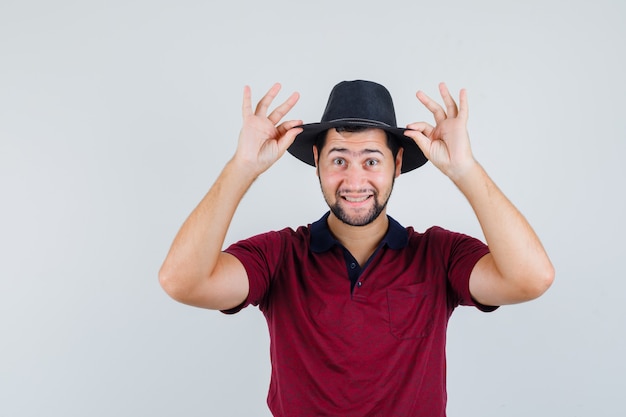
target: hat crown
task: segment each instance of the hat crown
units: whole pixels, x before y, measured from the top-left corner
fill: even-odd
[[[325,109],[321,119],[322,122],[328,122],[345,119],[358,119],[381,123],[390,126],[396,126],[396,122],[395,111],[391,95],[385,87],[375,82],[360,80],[344,81],[336,85],[331,92]]]

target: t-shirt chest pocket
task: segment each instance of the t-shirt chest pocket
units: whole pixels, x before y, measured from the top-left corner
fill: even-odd
[[[423,284],[414,284],[412,285],[389,289],[387,291],[387,297],[389,313],[389,321],[390,331],[392,335],[399,339],[407,339],[422,338],[428,336],[432,330],[434,319],[434,300],[430,290]]]

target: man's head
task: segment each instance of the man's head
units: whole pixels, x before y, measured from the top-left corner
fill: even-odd
[[[415,169],[427,162],[426,158],[413,140],[403,134],[406,129],[396,126],[395,110],[391,96],[384,86],[370,81],[357,80],[340,82],[332,89],[320,123],[302,124],[303,131],[296,138],[292,145],[288,148],[288,152],[307,164],[315,166],[315,159],[313,153],[313,147],[321,134],[335,128],[350,128],[357,127],[383,129],[403,150],[402,173]]]
[[[382,129],[350,126],[346,128],[330,129],[319,137],[313,149],[314,159],[323,195],[333,215],[346,224],[353,226],[362,226],[372,223],[384,212],[393,188],[394,180],[401,173],[403,150],[389,134]]]

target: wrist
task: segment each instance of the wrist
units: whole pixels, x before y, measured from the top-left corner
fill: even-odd
[[[238,157],[235,154],[226,164],[223,170],[223,174],[227,176],[232,180],[242,184],[243,187],[247,187],[251,185],[261,173],[253,169],[252,168],[253,164],[246,160]]]
[[[469,199],[477,195],[489,188],[488,185],[491,181],[486,172],[478,162],[474,160],[471,164],[469,164],[461,170],[457,171],[454,176],[449,177],[460,191]]]
[[[237,176],[241,178],[252,182],[267,169],[260,168],[256,162],[256,161],[236,153],[227,163],[227,167],[233,171]]]
[[[462,164],[458,165],[453,169],[450,169],[447,175],[453,183],[460,187],[466,182],[470,181],[478,175],[479,175],[482,170],[482,168],[478,162],[472,157]]]

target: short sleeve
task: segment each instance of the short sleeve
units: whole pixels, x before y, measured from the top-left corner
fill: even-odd
[[[274,274],[279,261],[281,250],[281,237],[279,232],[268,232],[240,241],[229,246],[229,247],[223,251],[236,257],[243,265],[246,271],[249,282],[249,291],[248,296],[244,302],[238,306],[232,309],[221,311],[226,314],[234,314],[251,304],[256,306],[264,304],[268,290],[270,286],[271,278]]]
[[[450,300],[454,305],[475,306],[481,311],[488,312],[495,310],[497,306],[486,306],[479,303],[474,300],[471,295],[469,285],[470,276],[473,269],[477,262],[484,256],[489,253],[489,249],[485,243],[473,237],[461,233],[453,232],[437,227],[431,230],[434,235],[442,244],[445,249],[444,256],[446,263],[448,282],[451,291]]]

